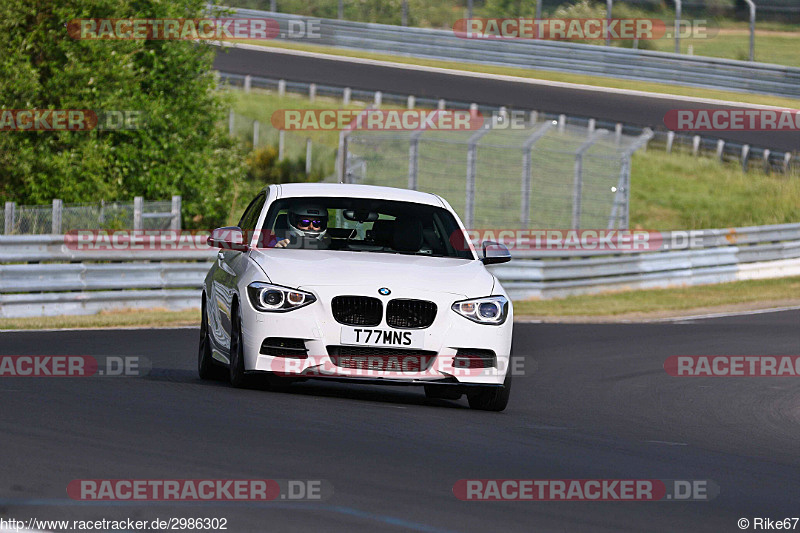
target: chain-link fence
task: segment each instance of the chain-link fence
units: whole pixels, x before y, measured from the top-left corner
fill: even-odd
[[[63,204],[62,200],[54,199],[51,205],[20,206],[12,202],[6,202],[0,209],[0,234],[9,235],[36,234],[60,234],[75,230],[125,229],[144,230],[176,230],[181,228],[181,196],[174,196],[171,201],[154,201],[146,202],[140,197],[136,197],[132,203],[102,201],[95,204]]]
[[[340,165],[341,181],[417,189],[438,194],[447,199],[469,228],[628,228],[630,156],[653,136],[649,129],[638,138],[607,130],[576,127],[545,120],[522,128],[485,128],[470,132],[438,131],[385,132],[358,130],[341,135],[345,165]]]
[[[231,110],[228,117],[228,127],[230,135],[238,137],[246,141],[255,149],[271,146],[277,150],[277,157],[279,161],[284,159],[301,160],[305,161],[306,175],[311,174],[315,168],[321,176],[328,175],[333,171],[331,163],[335,158],[336,148],[320,142],[316,142],[309,136],[277,129],[271,125],[237,113]]]

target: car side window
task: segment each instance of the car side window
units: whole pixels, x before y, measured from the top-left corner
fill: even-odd
[[[245,232],[253,232],[258,221],[259,215],[260,215],[266,200],[266,194],[261,193],[252,201],[245,211],[239,223],[239,227]]]

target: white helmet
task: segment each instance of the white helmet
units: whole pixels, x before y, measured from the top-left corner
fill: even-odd
[[[328,214],[326,208],[313,204],[309,204],[299,203],[289,208],[287,217],[288,227],[288,235],[293,235],[299,239],[303,238],[321,240],[325,237],[327,229]]]

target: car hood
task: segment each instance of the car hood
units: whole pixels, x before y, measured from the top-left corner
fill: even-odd
[[[266,273],[271,283],[295,288],[319,286],[363,286],[371,292],[381,287],[398,288],[440,292],[473,297],[490,295],[494,285],[494,279],[479,260],[363,252],[276,249],[252,250],[250,256]]]

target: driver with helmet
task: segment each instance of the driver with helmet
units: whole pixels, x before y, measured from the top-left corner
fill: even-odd
[[[274,246],[280,248],[286,247],[295,248],[311,248],[322,249],[327,248],[330,242],[330,238],[327,233],[328,214],[327,209],[319,205],[298,203],[289,208],[287,215],[288,229],[286,234],[287,238],[277,241]]]

